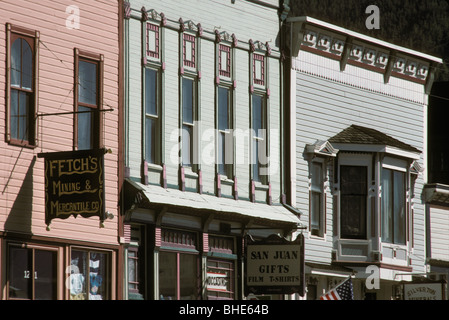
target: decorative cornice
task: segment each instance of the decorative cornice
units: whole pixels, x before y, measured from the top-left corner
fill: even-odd
[[[248,42],[250,47],[250,52],[254,52],[257,50],[261,51],[265,51],[268,55],[271,55],[271,47],[270,47],[268,42],[262,43],[264,42],[258,41],[253,41],[251,38]]]
[[[178,20],[180,25],[180,31],[183,32],[188,31],[196,33],[198,36],[202,36],[203,30],[203,29],[200,23],[196,24],[191,20],[188,20],[184,22],[182,18],[181,18]]]
[[[230,43],[235,47],[237,44],[237,40],[235,34],[230,35],[227,31],[223,31],[221,32],[217,29],[214,30],[215,36],[215,41],[218,43],[225,41]]]
[[[312,52],[336,60],[343,60],[345,49],[349,51],[346,63],[359,67],[386,74],[390,72],[388,69],[389,62],[391,65],[391,76],[397,77],[408,80],[424,84],[429,73],[430,64],[405,54],[395,54],[392,50],[363,42],[355,40],[351,41],[346,41],[342,35],[338,36],[327,32],[323,30],[313,29],[307,29],[307,26],[304,30],[304,35],[301,44],[301,49],[307,51]]]
[[[307,144],[305,148],[305,153],[310,154],[328,157],[336,157],[337,154],[339,150],[333,147],[333,145],[328,141],[317,140],[314,144]]]

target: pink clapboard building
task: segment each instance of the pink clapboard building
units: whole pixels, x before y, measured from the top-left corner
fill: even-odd
[[[120,251],[119,222],[119,129],[119,29],[120,1],[63,0],[59,1],[2,0],[0,14],[0,145],[0,299],[51,299],[94,300],[119,299],[121,286],[117,280]]]

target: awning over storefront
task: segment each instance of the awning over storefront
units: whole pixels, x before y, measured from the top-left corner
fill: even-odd
[[[250,219],[259,224],[265,224],[270,226],[287,227],[293,230],[297,229],[301,227],[301,223],[299,219],[300,214],[299,210],[288,206],[280,205],[271,205],[260,203],[255,203],[245,200],[237,200],[206,194],[201,194],[193,192],[185,192],[175,189],[168,188],[166,189],[156,185],[145,185],[141,183],[126,179],[125,191],[128,198],[128,208],[131,204],[129,202],[130,198],[135,198],[131,201],[140,208],[145,208],[152,209],[165,207],[169,211],[177,212],[188,209],[194,213],[204,213],[202,212],[214,213],[216,217],[235,219]]]

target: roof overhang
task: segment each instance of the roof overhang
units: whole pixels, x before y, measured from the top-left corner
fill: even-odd
[[[372,152],[389,154],[389,155],[401,157],[414,160],[420,160],[420,153],[414,152],[409,151],[394,147],[385,145],[365,144],[338,143],[333,142],[332,145],[340,151],[355,152]]]
[[[250,220],[257,224],[272,227],[294,230],[303,228],[299,219],[300,211],[292,207],[281,205],[270,205],[262,203],[255,203],[245,200],[238,200],[206,194],[202,194],[194,192],[181,191],[173,188],[165,188],[155,185],[146,185],[126,178],[125,191],[129,199],[134,202],[134,206],[150,209],[165,208],[167,211],[188,213],[199,215],[209,213],[213,213],[215,218],[230,219],[236,221]]]
[[[300,25],[299,30],[301,30],[301,24],[309,24],[326,29],[330,31],[339,33],[379,46],[393,50],[435,63],[441,64],[443,63],[443,59],[407,48],[400,46],[375,38],[341,27],[311,17],[305,16],[298,17],[291,17],[286,19],[287,22],[298,24]],[[299,39],[296,39],[298,43]],[[295,39],[291,40],[295,41]]]
[[[441,184],[436,183],[434,184],[426,184],[424,187],[424,200],[428,203],[446,206],[449,206],[449,186]]]

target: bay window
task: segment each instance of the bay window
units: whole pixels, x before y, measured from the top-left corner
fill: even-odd
[[[311,181],[310,200],[309,198],[310,206],[310,230],[312,234],[320,237],[324,236],[324,205],[325,207],[324,198],[323,169],[323,163],[314,161],[312,164],[311,169]]]
[[[406,177],[405,172],[383,168],[382,169],[382,190],[381,213],[381,233],[382,241],[385,242],[404,245],[406,242]]]
[[[366,239],[367,234],[366,230],[367,216],[367,192],[368,188],[367,179],[367,166],[348,166],[340,166],[340,189],[341,195],[340,199],[341,203],[340,207],[341,233],[341,238],[352,239]]]

